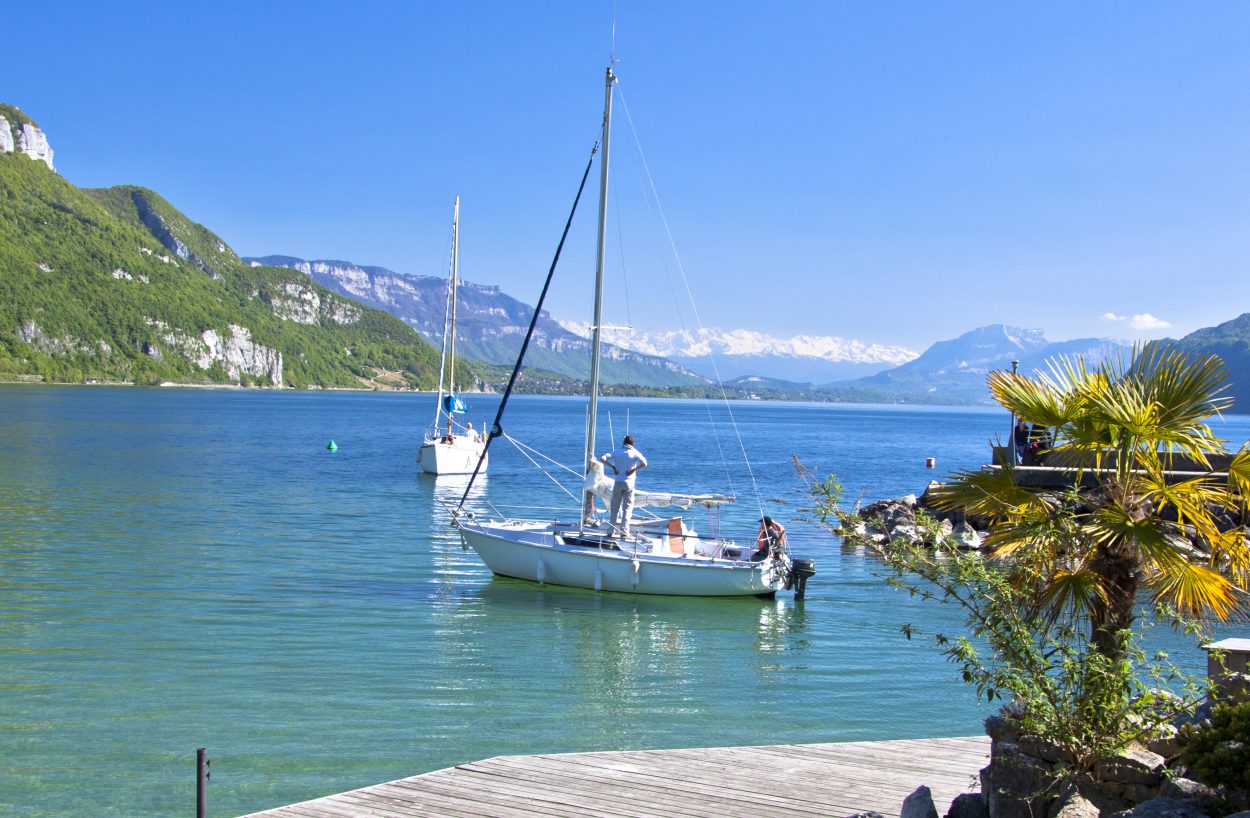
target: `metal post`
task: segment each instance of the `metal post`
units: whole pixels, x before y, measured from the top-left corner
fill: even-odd
[[[206,818],[206,785],[211,776],[209,769],[211,761],[206,754],[206,748],[198,748],[196,752],[197,758],[197,801],[196,814],[197,818]]]
[[[1008,439],[1008,445],[1007,450],[1011,461],[1010,465],[1016,466],[1016,450],[1015,437],[1016,417],[1013,409],[1011,413],[1011,428]],[[1019,360],[1012,360],[1012,373],[1014,377],[1017,373],[1019,364]],[[999,465],[1009,465],[1005,463]]]
[[[615,77],[610,65],[606,70],[605,89],[605,106],[601,140],[602,144],[596,270],[592,326],[592,342],[589,395],[584,461],[581,465],[582,473],[586,473],[596,456],[596,431],[600,368],[603,286],[606,248],[606,226],[607,218],[612,94]],[[593,521],[594,494],[588,490],[583,493],[582,517],[584,524]]]

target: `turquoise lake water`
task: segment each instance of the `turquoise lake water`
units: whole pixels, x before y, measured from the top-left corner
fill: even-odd
[[[598,594],[493,578],[472,552],[462,551],[438,499],[459,499],[464,479],[419,475],[414,456],[433,409],[431,395],[0,386],[0,815],[166,816],[194,811],[194,748],[206,746],[213,761],[209,814],[235,815],[501,754],[976,735],[988,710],[926,640],[904,641],[900,624],[953,630],[955,613],[885,588],[870,558],[795,520],[803,493],[791,459],[839,474],[851,502],[919,492],[929,480],[986,461],[988,439],[1009,432],[1008,416],[995,410],[745,402],[732,405],[736,428],[721,405],[690,401],[605,400],[599,450],[629,429],[652,464],[639,478],[645,487],[736,493],[742,501],[716,517],[695,513],[695,528],[751,537],[760,509],[790,524],[793,552],[818,563],[806,598],[695,600]],[[510,434],[567,464],[580,460],[585,415],[581,399],[515,397],[504,425]],[[474,502],[550,515],[573,502],[507,443],[498,441]],[[472,396],[470,420],[488,426],[498,399]],[[1231,417],[1219,428],[1238,445],[1250,435],[1250,417]],[[1197,650],[1177,644],[1196,670],[1205,661]]]

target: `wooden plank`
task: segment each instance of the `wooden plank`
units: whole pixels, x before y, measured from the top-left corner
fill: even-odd
[[[920,785],[929,785],[940,813],[957,794],[976,788],[977,773],[988,758],[989,740],[983,737],[743,747],[501,756],[249,815],[244,818],[353,818],[378,815],[393,818],[536,818],[543,815],[570,818],[708,818],[728,814],[749,814],[756,818],[841,815],[870,810],[897,817],[903,799]]]
[[[461,793],[466,797],[480,798],[486,800],[507,799],[503,802],[510,805],[520,802],[543,807],[558,815],[587,814],[628,818],[637,814],[638,796],[623,797],[597,790],[594,802],[588,802],[586,789],[544,777],[541,789],[536,790],[531,779],[506,779],[498,776],[468,773],[446,784],[423,781],[418,786],[439,788],[443,791]]]
[[[844,778],[863,778],[876,781],[887,775],[900,773],[898,767],[892,764],[885,768],[879,759],[867,764],[857,760],[838,759],[840,763],[831,765],[826,761],[776,755],[776,759],[769,753],[738,749],[731,752],[724,751],[714,758],[706,754],[681,758],[680,763],[683,778],[699,779],[707,775],[724,785],[726,767],[740,771],[740,778],[749,789],[754,788],[756,779],[765,773],[776,776],[799,777],[806,774],[827,776],[835,766],[837,774]],[[903,771],[909,781],[919,776],[925,779],[922,783],[956,786],[962,791],[974,780],[968,769],[983,762],[979,757],[962,771],[943,770],[941,774],[907,763],[912,769]],[[587,756],[576,762],[585,765],[594,765],[606,763],[596,756]],[[667,777],[672,777],[672,762],[666,762],[662,773]],[[654,774],[653,770],[637,765],[637,771]],[[624,754],[630,759],[637,759],[640,755],[636,754]],[[726,758],[736,756],[732,764],[726,764]]]
[[[492,814],[497,815],[523,814],[528,815],[550,815],[556,817],[572,814],[570,810],[576,808],[576,799],[562,798],[559,794],[545,788],[537,789],[521,784],[509,785],[502,783],[479,782],[477,775],[463,775],[454,782],[420,782],[420,788],[452,797],[470,799],[478,803],[490,805]],[[605,818],[628,814],[604,812]]]
[[[663,795],[676,794],[679,803],[689,803],[691,795],[697,795],[701,803],[714,802],[725,804],[721,813],[738,813],[748,808],[755,814],[795,815],[802,809],[815,815],[828,815],[826,808],[806,809],[788,791],[772,792],[761,788],[761,783],[768,784],[768,771],[756,770],[726,778],[724,767],[716,770],[717,776],[700,778],[686,773],[675,778],[670,768],[664,767],[661,775],[632,764],[626,770],[618,763],[604,757],[582,758],[575,756],[552,757],[567,766],[557,774],[566,780],[580,781],[582,786],[603,789],[610,782],[632,784],[648,798],[654,800]],[[528,764],[519,763],[514,768],[519,776],[542,775],[542,771],[534,771]],[[489,760],[495,769],[512,768],[513,758],[504,757]]]
[[[636,812],[636,807],[613,805],[602,808],[596,805],[587,806],[586,791],[566,793],[544,781],[542,788],[535,788],[532,782],[518,782],[514,783],[483,780],[487,777],[472,774],[458,776],[455,782],[420,782],[418,786],[423,789],[431,789],[446,795],[475,800],[480,803],[498,805],[492,814],[515,814],[499,810],[519,810],[526,815],[542,815],[565,816],[591,814],[602,815],[606,818],[627,818]]]
[[[594,796],[589,813],[594,814],[607,811],[609,799],[616,811],[626,815],[637,814],[642,806],[658,810],[659,814],[696,816],[707,814],[706,804],[712,802],[725,804],[720,813],[735,812],[751,807],[756,815],[794,815],[796,810],[779,806],[769,810],[761,800],[751,801],[731,798],[728,793],[711,790],[698,790],[698,798],[692,798],[695,788],[684,790],[654,786],[650,781],[622,779],[618,776],[586,775],[574,776],[559,774],[542,778],[542,788],[546,791],[557,789],[585,804]],[[517,781],[534,781],[527,776],[518,775]]]

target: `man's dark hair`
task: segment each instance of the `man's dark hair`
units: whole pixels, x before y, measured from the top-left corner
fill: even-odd
[[[635,441],[632,435],[627,434],[624,438],[623,445],[634,445]]]

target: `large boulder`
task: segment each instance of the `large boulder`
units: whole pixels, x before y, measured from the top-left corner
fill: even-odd
[[[982,788],[991,818],[1039,818],[1045,816],[1055,796],[1053,771],[1048,763],[1022,752],[1016,743],[1008,741],[995,741],[992,745],[990,765],[981,770]]]
[[[1094,768],[1094,775],[1098,780],[1133,785],[1158,786],[1162,781],[1162,773],[1167,761],[1162,756],[1139,747],[1131,747],[1116,756],[1100,763]]]
[[[1165,781],[1159,792],[1160,796],[1189,804],[1209,814],[1217,814],[1222,800],[1220,793],[1213,788],[1194,780],[1176,776]]]
[[[1159,797],[1143,802],[1130,810],[1115,813],[1111,818],[1210,818],[1210,816],[1192,804],[1171,798]]]
[[[959,794],[952,802],[945,818],[990,818],[985,798],[979,793],[968,792]]]
[[[1048,818],[1099,818],[1101,811],[1095,803],[1083,796],[1077,788],[1072,787],[1065,794],[1055,800],[1048,813]]]
[[[1067,755],[1061,746],[1034,735],[1021,735],[1017,742],[1021,751],[1031,756],[1048,762],[1055,763],[1067,761]]]
[[[922,785],[909,795],[903,802],[900,813],[900,818],[938,818],[930,787]]]
[[[984,731],[994,742],[1003,741],[1015,742],[1020,738],[1020,733],[1014,722],[996,712],[987,717],[984,721]]]

